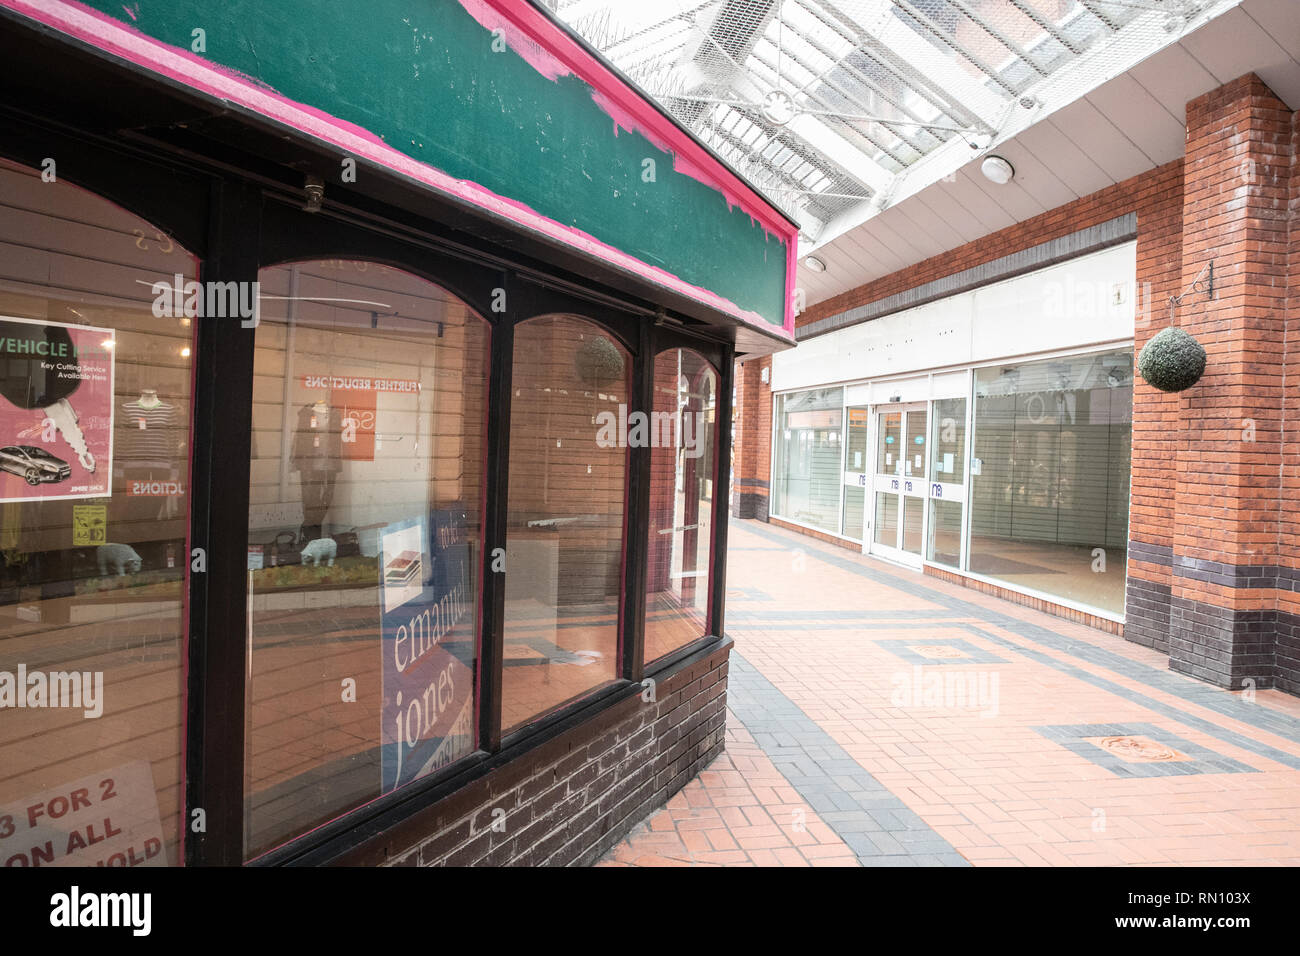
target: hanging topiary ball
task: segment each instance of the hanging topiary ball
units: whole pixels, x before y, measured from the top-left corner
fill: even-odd
[[[623,382],[625,367],[624,357],[618,347],[610,340],[602,336],[586,337],[575,353],[575,367],[580,380],[593,387],[600,388]]]
[[[1194,337],[1180,328],[1172,327],[1163,330],[1151,339],[1141,351],[1138,361],[1138,369],[1144,380],[1154,387],[1165,392],[1178,392],[1191,387],[1200,379],[1205,369],[1207,358],[1207,352]]]

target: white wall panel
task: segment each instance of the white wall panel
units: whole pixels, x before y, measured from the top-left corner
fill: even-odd
[[[1134,330],[1136,257],[1135,243],[1130,242],[1057,265],[814,338],[773,356],[772,390],[782,391],[881,378],[1131,338]],[[1117,288],[1123,301],[1114,301]]]

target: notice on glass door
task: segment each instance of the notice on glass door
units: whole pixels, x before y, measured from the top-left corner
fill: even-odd
[[[113,417],[114,331],[109,329],[0,315],[0,461],[0,501],[24,501],[107,497],[111,494]]]

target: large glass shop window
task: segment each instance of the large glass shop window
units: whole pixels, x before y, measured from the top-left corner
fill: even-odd
[[[245,854],[252,857],[344,812],[454,762],[473,750],[486,397],[489,332],[486,323],[443,289],[397,269],[365,261],[313,261],[262,269],[256,345],[248,541],[250,677],[247,710]]]
[[[841,445],[843,410],[843,389],[833,388],[778,395],[775,413],[774,515],[835,533],[840,533],[840,499],[843,479]]]
[[[43,181],[41,173],[0,160],[0,864],[7,867],[172,865],[181,863],[184,656],[193,317],[184,315],[183,294],[197,272],[194,257],[152,226],[90,193],[60,181]]]
[[[1133,360],[1131,350],[976,370],[973,455],[970,465],[971,501],[969,571],[1119,615],[1124,609],[1132,417]]]
[[[644,659],[651,662],[705,635],[710,591],[710,560],[713,525],[717,374],[702,356],[690,350],[676,349],[660,353],[655,359],[653,412],[644,424],[651,455],[650,524],[648,534],[647,596]]]
[[[502,726],[507,732],[617,678],[624,542],[627,451],[631,425],[627,406],[631,368],[630,355],[594,323],[568,316],[548,316],[525,321],[515,329],[510,437]]]

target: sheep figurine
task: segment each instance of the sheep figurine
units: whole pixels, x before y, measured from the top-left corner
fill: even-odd
[[[107,576],[109,567],[113,569],[117,576],[124,576],[128,573],[134,574],[139,572],[142,567],[142,560],[139,554],[128,545],[117,543],[107,543],[97,547],[97,562],[100,576]]]
[[[337,551],[337,543],[333,538],[325,537],[313,540],[304,547],[301,553],[301,560],[303,565],[321,566],[322,564],[333,567]]]

